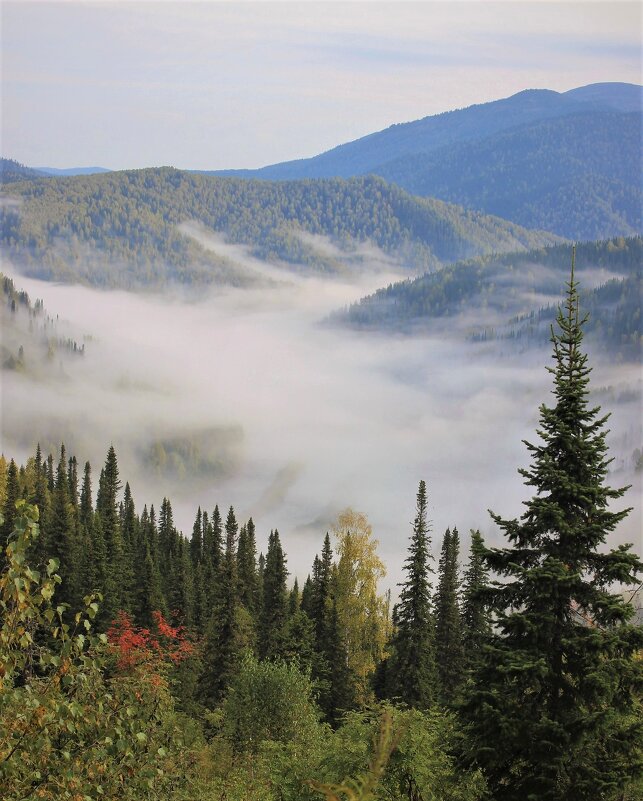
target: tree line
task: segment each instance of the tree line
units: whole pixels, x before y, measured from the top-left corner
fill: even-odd
[[[617,507],[627,488],[607,486],[606,416],[588,402],[590,368],[581,347],[583,325],[574,270],[553,337],[553,403],[541,405],[537,442],[527,444],[532,463],[520,473],[533,492],[520,519],[491,514],[506,543],[490,549],[474,531],[466,571],[460,576],[458,531],[445,531],[438,563],[432,558],[426,484],[420,481],[399,599],[391,611],[377,584],[385,574],[367,518],[349,509],[342,513],[326,537],[303,586],[288,585],[287,561],[277,529],[270,532],[266,553],[257,555],[255,523],[238,521],[234,511],[197,511],[190,539],[175,528],[170,500],[137,514],[129,485],[122,488],[115,450],[110,446],[94,499],[90,464],[80,477],[75,457],[37,454],[22,467],[4,461],[0,641],[4,667],[0,690],[0,784],[7,798],[56,797],[61,787],[71,797],[80,786],[87,797],[152,797],[163,785],[165,797],[305,801],[316,799],[472,800],[613,801],[639,798],[643,627],[634,623],[631,599],[621,588],[637,587],[643,564],[628,544],[606,549],[606,539],[631,510]],[[109,697],[107,730],[96,717],[95,705]],[[97,775],[84,753],[96,753],[103,771]]]

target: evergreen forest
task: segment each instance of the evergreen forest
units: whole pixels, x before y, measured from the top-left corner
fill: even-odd
[[[206,246],[180,226],[194,223],[207,233],[224,234],[227,242],[247,247],[254,257],[301,272],[333,275],[370,269],[369,262],[358,250],[367,242],[407,272],[436,268],[447,262],[478,255],[526,249],[562,242],[561,238],[548,232],[527,230],[519,225],[432,199],[416,197],[376,176],[315,181],[271,182],[207,176],[166,167],[71,177],[45,177],[33,180],[21,173],[22,179],[3,184],[4,203],[0,208],[0,242],[3,257],[17,265],[24,274],[48,280],[62,280],[106,288],[149,289],[177,285],[257,286],[258,278],[241,262]],[[335,243],[331,250],[314,239],[321,236]]]
[[[540,406],[537,432],[526,445],[530,463],[520,472],[530,495],[519,518],[505,518],[501,508],[490,512],[503,544],[492,548],[477,530],[468,534],[464,553],[456,513],[447,531],[434,532],[428,512],[431,486],[418,477],[415,509],[399,509],[400,528],[406,539],[403,580],[393,593],[384,591],[386,569],[366,513],[347,508],[328,532],[321,530],[307,577],[301,583],[288,572],[288,533],[262,532],[224,503],[194,510],[192,531],[178,531],[170,497],[157,506],[135,497],[109,443],[103,465],[92,465],[61,443],[54,454],[38,450],[22,465],[8,454],[0,457],[0,796],[5,799],[204,799],[214,801],[601,801],[636,801],[643,794],[641,689],[643,677],[643,628],[637,609],[643,564],[629,544],[610,547],[609,538],[629,513],[624,487],[612,487],[605,412],[588,401],[591,370],[582,337],[588,325],[573,266],[564,301],[550,330],[552,395]],[[119,180],[133,193],[156,193],[159,183],[172,182],[178,199],[202,180],[163,169],[69,181],[80,196],[94,198],[80,227],[96,225],[102,181]],[[596,245],[605,260],[619,253],[619,268],[640,269],[640,238]],[[25,182],[25,201],[34,205],[58,184]],[[4,279],[7,302],[24,305],[36,320],[41,311]],[[41,217],[33,233],[33,247],[57,230]],[[349,203],[349,183],[336,181],[325,188]],[[453,266],[453,283],[462,270],[486,270],[484,261]],[[212,191],[240,191],[237,183],[211,180]],[[18,241],[10,220],[3,229],[13,248]],[[368,191],[389,192],[384,183],[367,180]],[[128,219],[125,209],[121,221],[102,219],[104,232]],[[393,243],[400,234],[381,220]],[[261,225],[257,214],[243,225]],[[427,293],[438,304],[437,289]]]

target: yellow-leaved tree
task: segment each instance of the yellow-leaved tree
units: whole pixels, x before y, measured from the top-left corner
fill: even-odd
[[[385,576],[386,571],[383,563],[377,554],[378,541],[373,538],[371,525],[365,515],[348,508],[340,513],[333,527],[333,532],[336,538],[336,550],[338,561],[335,572],[335,597],[340,628],[345,641],[349,669],[354,679],[357,703],[364,704],[372,700],[371,678],[378,664],[384,656],[388,632],[388,606],[386,597],[378,593],[378,581]]]

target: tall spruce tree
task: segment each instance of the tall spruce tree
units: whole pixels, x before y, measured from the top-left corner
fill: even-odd
[[[483,647],[491,634],[491,619],[489,611],[484,599],[483,592],[488,585],[488,572],[484,560],[484,543],[481,533],[477,530],[471,532],[470,556],[463,580],[462,603],[461,617],[462,621],[462,634],[465,666],[468,670],[482,657]]]
[[[117,500],[121,487],[117,459],[114,447],[110,446],[100,477],[96,505],[96,510],[101,521],[100,527],[106,554],[106,571],[103,604],[101,608],[101,618],[107,622],[111,621],[119,610],[126,608],[126,600],[128,588],[123,582],[124,561],[125,557],[122,536],[119,509]]]
[[[432,609],[430,575],[433,571],[431,564],[429,529],[427,518],[427,498],[425,481],[420,481],[416,501],[416,514],[404,569],[407,579],[401,584],[400,599],[395,612],[396,631],[393,637],[392,651],[387,668],[387,689],[390,696],[399,698],[410,706],[425,709],[430,706],[434,698],[436,688],[434,628]]]
[[[288,617],[288,595],[286,585],[287,572],[286,567],[286,561],[281,545],[278,530],[270,532],[263,579],[263,593],[262,614],[259,635],[259,653],[261,658],[274,658],[283,655],[285,630]]]
[[[483,768],[496,801],[535,799],[542,801],[591,801],[623,797],[622,789],[634,771],[641,734],[641,717],[634,714],[633,695],[637,677],[640,683],[642,663],[633,657],[643,644],[643,629],[627,623],[634,611],[619,592],[610,591],[611,585],[632,585],[643,566],[627,544],[606,552],[606,538],[630,510],[612,511],[608,505],[622,496],[626,488],[610,489],[605,483],[608,467],[605,422],[599,407],[588,406],[589,366],[581,348],[583,319],[579,319],[578,292],[572,255],[572,269],[564,309],[559,310],[556,333],[552,328],[554,404],[540,406],[539,443],[526,443],[532,459],[530,468],[519,471],[535,492],[520,519],[506,520],[491,514],[510,543],[505,548],[485,550],[486,565],[505,579],[489,588],[488,599],[495,613],[494,634],[475,676],[475,686],[462,711],[469,723],[472,759]]]
[[[251,517],[247,524],[242,527],[239,534],[237,553],[237,559],[240,600],[254,620],[258,608],[257,585],[256,544],[255,526]]]
[[[216,604],[206,628],[203,663],[203,670],[199,680],[199,694],[202,701],[206,706],[213,707],[221,701],[240,658],[239,613],[238,583],[236,557],[238,527],[233,507],[230,507],[226,522],[226,545],[219,574],[219,581],[216,594]],[[218,517],[218,508],[213,517]]]
[[[438,584],[435,601],[435,616],[436,622],[435,649],[439,686],[439,696],[442,703],[449,705],[455,701],[464,676],[464,656],[462,639],[461,618],[458,595],[460,585],[458,557],[459,553],[459,536],[456,528],[445,532],[439,566]]]

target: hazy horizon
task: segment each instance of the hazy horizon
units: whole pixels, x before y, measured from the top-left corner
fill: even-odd
[[[641,6],[634,2],[428,2],[424,3],[336,2],[132,2],[7,2],[2,3],[2,154],[26,164],[56,168],[94,166],[117,169],[170,165],[186,169],[254,168],[286,160],[309,157],[400,122],[502,98],[532,87],[562,91],[597,82],[641,83]]]

